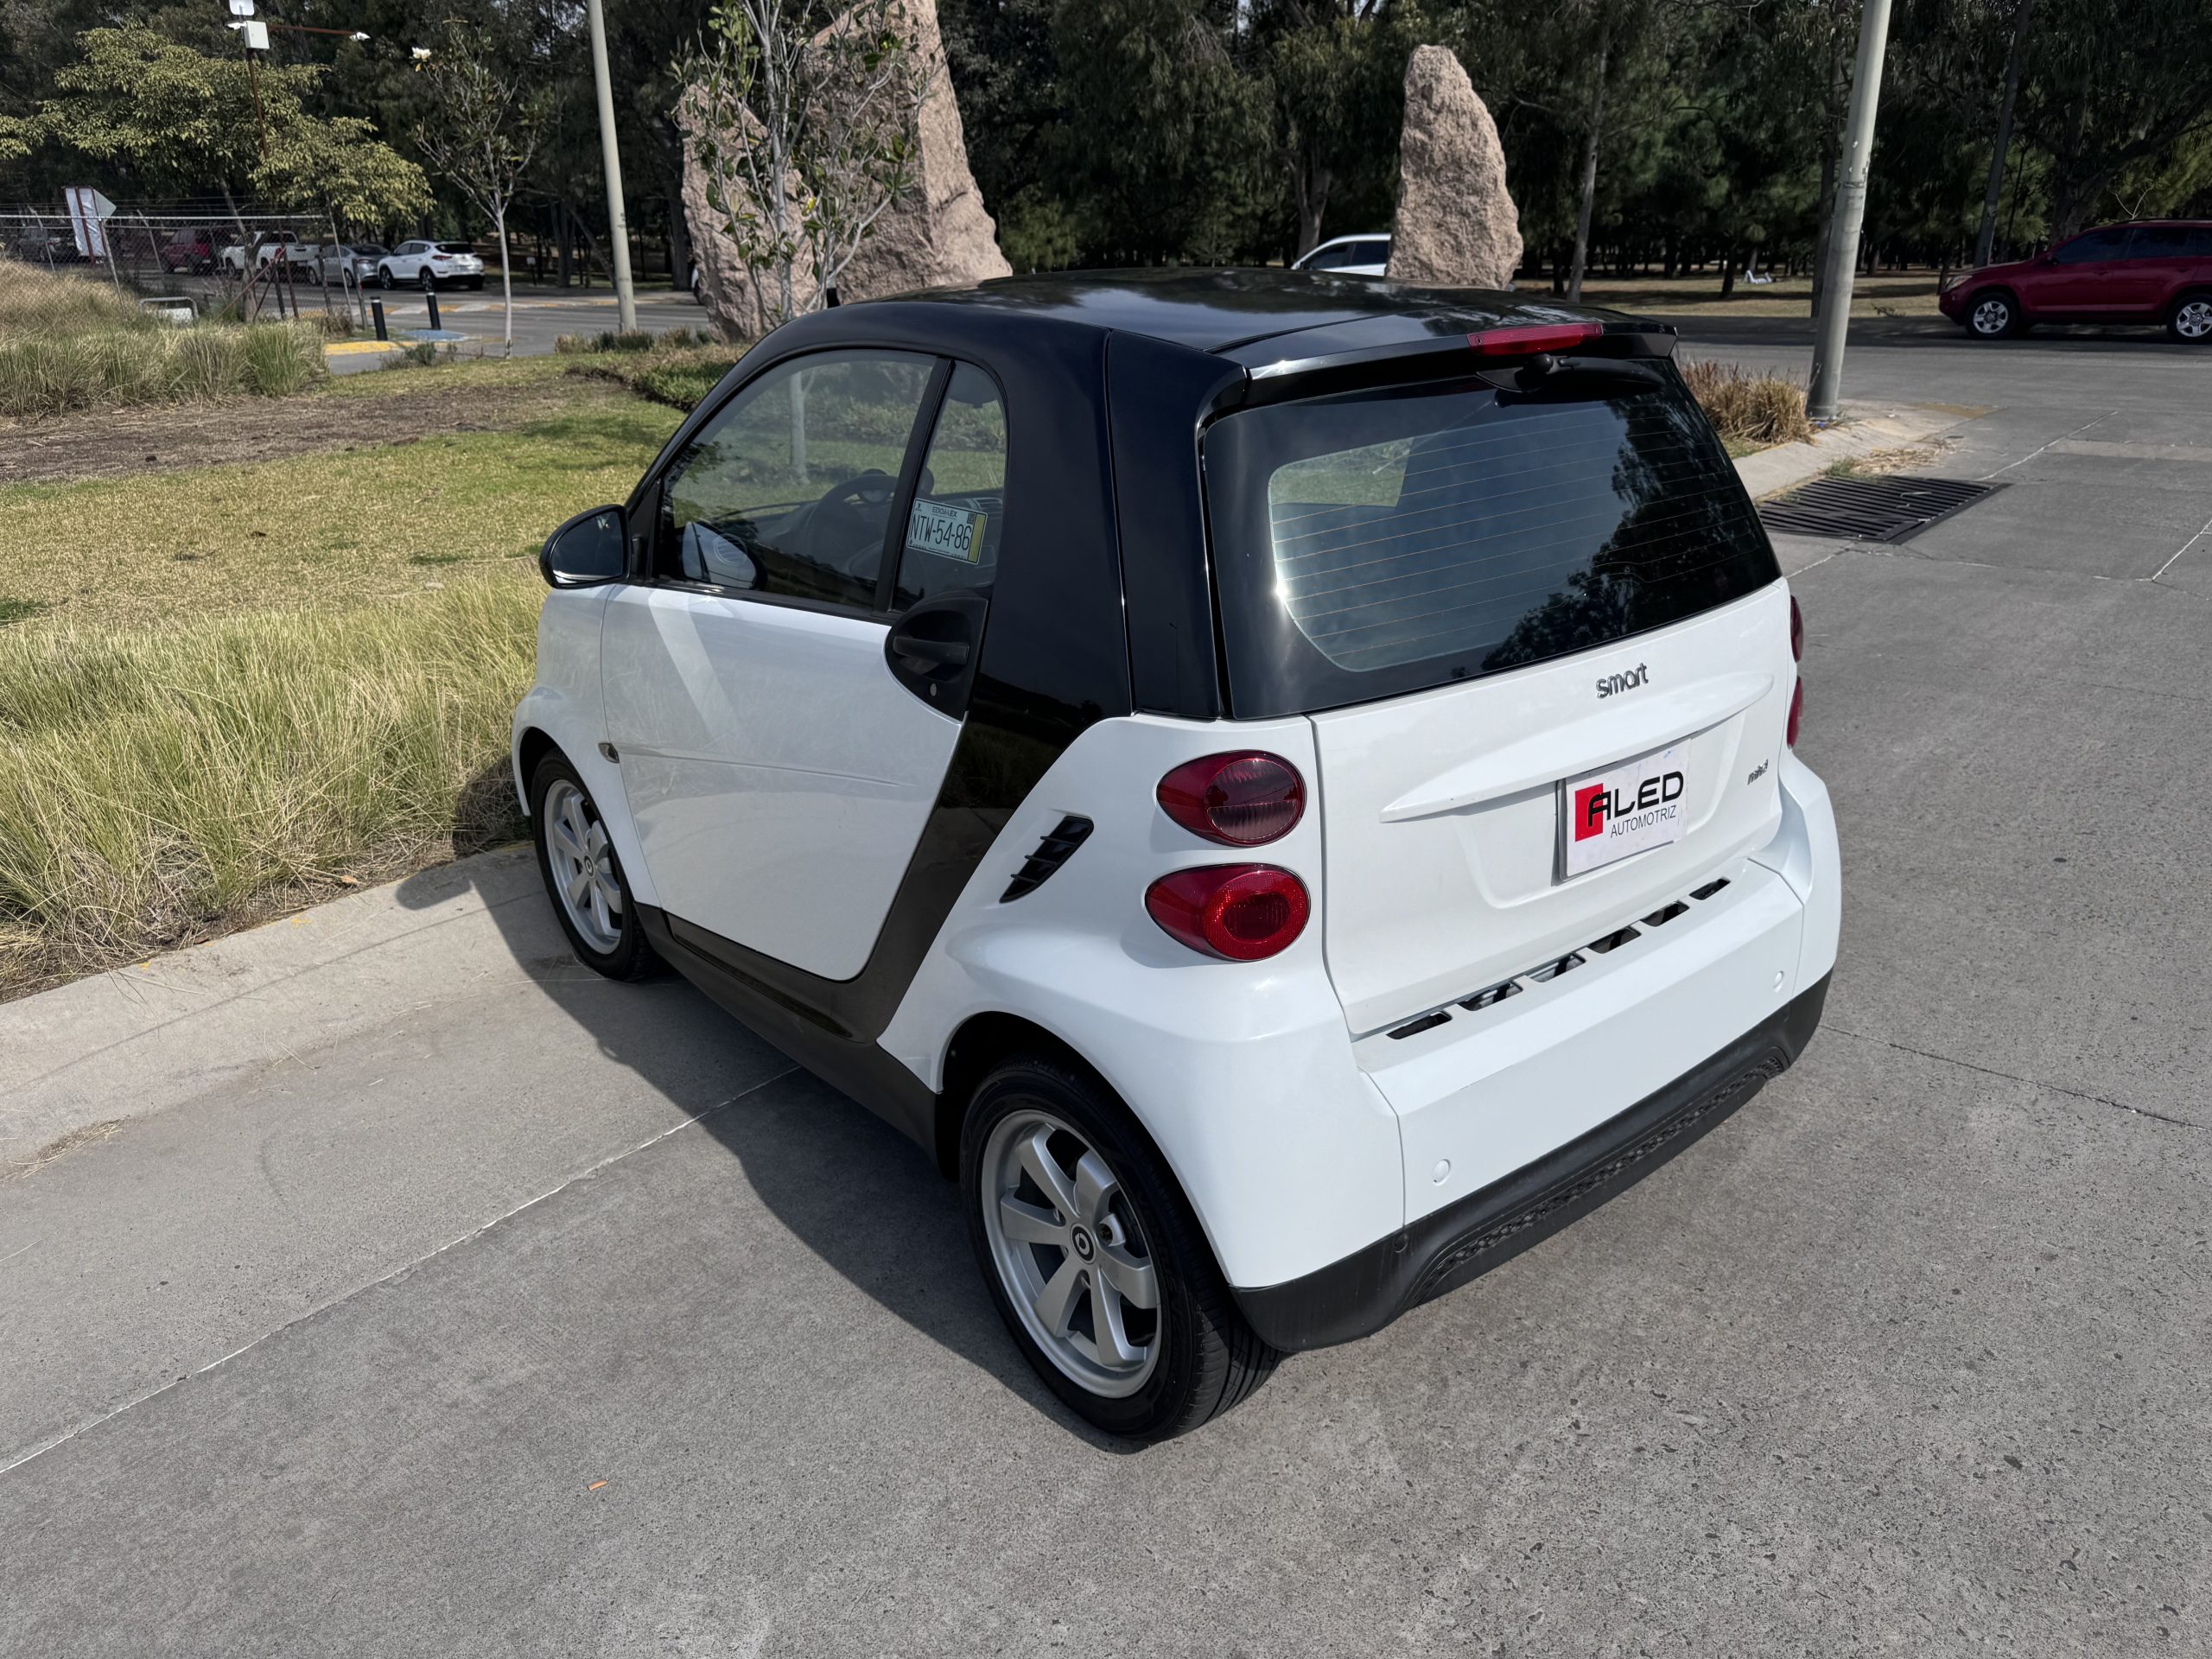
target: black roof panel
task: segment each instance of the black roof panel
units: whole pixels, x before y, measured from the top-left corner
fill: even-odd
[[[1545,297],[1470,289],[1431,289],[1378,279],[1268,268],[1175,269],[1067,272],[995,279],[970,288],[936,289],[897,296],[893,302],[938,304],[981,308],[1145,335],[1215,353],[1289,333],[1381,321],[1389,335],[1464,334],[1501,324],[1614,318],[1619,314],[1556,303]]]

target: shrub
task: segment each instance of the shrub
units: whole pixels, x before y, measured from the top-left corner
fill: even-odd
[[[654,401],[688,412],[698,404],[743,353],[742,347],[715,344],[656,350],[650,353],[587,353],[587,360],[569,365],[569,372],[613,380]]]
[[[0,990],[188,941],[342,874],[389,874],[449,848],[469,850],[520,832],[509,788],[499,787],[512,708],[530,683],[539,595],[534,582],[489,578],[366,610],[242,616],[180,628],[112,632],[54,626],[0,630],[0,728],[11,760],[0,776]]]
[[[296,323],[207,326],[181,327],[165,324],[35,336],[0,342],[0,414],[36,417],[73,410],[214,397],[244,391],[274,397],[296,393],[324,376],[321,332]]]
[[[1762,445],[1810,441],[1815,434],[1806,416],[1806,391],[1801,384],[1783,376],[1753,373],[1737,365],[1696,359],[1681,363],[1681,369],[1688,388],[1723,438]]]

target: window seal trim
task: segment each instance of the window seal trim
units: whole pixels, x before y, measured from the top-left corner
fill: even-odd
[[[951,359],[939,353],[909,439],[886,527],[885,543],[880,560],[874,607],[877,613],[893,614],[899,562],[903,556],[906,528],[910,518],[919,474],[934,436],[953,368]]]

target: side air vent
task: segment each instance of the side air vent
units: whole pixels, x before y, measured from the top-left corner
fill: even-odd
[[[1068,814],[1042,840],[1003,892],[1001,903],[1011,902],[1031,893],[1052,877],[1092,832],[1094,823],[1087,817]]]

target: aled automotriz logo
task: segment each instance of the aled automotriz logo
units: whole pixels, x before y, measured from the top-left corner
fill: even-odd
[[[1684,789],[1683,773],[1678,770],[1671,770],[1644,779],[1632,798],[1596,783],[1574,790],[1572,798],[1573,839],[1579,842],[1603,835],[1610,823],[1671,804],[1680,798]]]
[[[1648,684],[1648,670],[1646,664],[1639,664],[1632,671],[1615,673],[1601,677],[1595,682],[1598,696],[1601,699]]]

